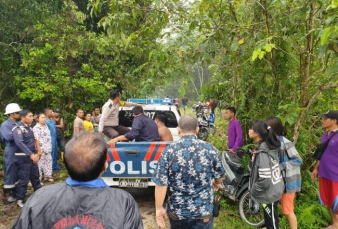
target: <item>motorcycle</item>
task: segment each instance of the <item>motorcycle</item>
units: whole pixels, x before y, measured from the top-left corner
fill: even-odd
[[[214,114],[212,113],[211,113],[208,115],[207,116],[208,110],[209,109],[203,109],[201,112],[197,113],[197,117],[199,129],[198,138],[205,141],[208,138],[209,134],[209,133],[214,134],[216,133],[216,128],[214,124],[215,118]]]
[[[225,176],[222,183],[221,187],[219,191],[220,194],[229,198],[234,201],[239,201],[239,209],[240,217],[248,224],[254,227],[260,227],[264,225],[264,211],[261,205],[250,198],[249,185],[250,167],[246,173],[239,157],[234,153],[224,151],[221,158],[222,159],[222,163],[225,169]],[[251,151],[245,151],[240,153],[242,153],[251,155]]]
[[[207,118],[208,122],[208,128],[210,133],[214,135],[216,132],[216,128],[214,124],[215,120],[215,115],[212,113],[210,113],[208,119]]]
[[[197,115],[197,119],[198,123],[199,131],[197,135],[198,138],[204,141],[206,141],[209,135],[209,127],[208,122],[204,120],[202,113],[198,113]]]

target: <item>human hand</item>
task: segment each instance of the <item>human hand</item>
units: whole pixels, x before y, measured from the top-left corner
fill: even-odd
[[[112,138],[109,142],[108,140],[108,143],[110,146],[115,146],[116,142],[117,142],[119,141],[115,138],[113,140]]]
[[[165,226],[165,224],[164,220],[168,218],[167,217],[166,210],[162,207],[158,209],[156,209],[156,221],[158,226],[162,228],[166,227]]]
[[[235,152],[231,149],[229,149],[229,152],[233,153]]]
[[[92,113],[93,118],[94,117],[96,116],[94,110]]]
[[[312,173],[311,176],[314,181],[318,181],[318,168],[315,168]]]
[[[30,158],[33,162],[35,165],[39,160],[39,155],[37,154],[32,153],[30,156]]]
[[[218,191],[220,187],[220,184],[218,184],[214,181],[216,180],[213,180],[212,185],[213,185],[213,189],[214,191]]]

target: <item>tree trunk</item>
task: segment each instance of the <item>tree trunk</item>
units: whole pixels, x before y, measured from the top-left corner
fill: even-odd
[[[302,109],[300,113],[299,118],[295,125],[294,130],[293,142],[296,144],[298,139],[299,134],[299,130],[302,124],[301,121],[303,119],[306,112],[310,107],[314,101],[310,104],[309,95],[309,87],[310,71],[311,57],[313,49],[313,33],[312,31],[314,27],[314,20],[316,4],[316,1],[312,1],[310,4],[310,9],[309,14],[307,34],[307,41],[304,60],[300,62],[301,66],[300,77],[302,81],[302,85],[301,104]],[[312,97],[311,99],[315,99],[318,95],[314,94],[315,98]]]

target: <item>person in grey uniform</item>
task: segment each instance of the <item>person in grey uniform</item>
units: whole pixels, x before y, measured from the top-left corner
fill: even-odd
[[[11,103],[6,106],[5,115],[7,115],[10,117],[5,121],[3,122],[0,129],[0,133],[1,139],[5,146],[4,153],[3,163],[4,177],[4,184],[3,195],[6,200],[10,197],[15,186],[15,182],[17,181],[17,172],[16,167],[14,163],[14,156],[16,147],[14,141],[12,133],[12,129],[16,126],[17,121],[20,120],[19,111],[20,113],[21,109],[17,103]]]
[[[110,93],[110,97],[108,101],[103,105],[102,110],[102,114],[99,123],[98,132],[106,135],[111,138],[114,138],[120,135],[123,135],[129,132],[130,130],[129,128],[119,125],[119,107],[122,106],[139,106],[139,104],[121,101],[121,94],[119,90],[117,89],[113,89]]]

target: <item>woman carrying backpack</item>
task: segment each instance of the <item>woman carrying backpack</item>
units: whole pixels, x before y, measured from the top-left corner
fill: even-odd
[[[294,212],[294,201],[296,192],[300,192],[301,188],[301,180],[300,165],[302,164],[302,160],[293,143],[283,136],[286,136],[287,132],[280,119],[276,117],[271,117],[266,120],[268,126],[270,126],[277,136],[281,144],[279,151],[279,161],[282,174],[285,183],[285,187],[284,192],[280,201],[281,205],[282,212],[287,218],[289,223],[290,229],[297,229],[297,220],[296,216]]]
[[[249,132],[249,137],[254,140],[257,144],[252,156],[250,181],[249,186],[251,198],[263,206],[264,212],[265,227],[268,229],[279,229],[278,215],[277,208],[278,202],[282,196],[284,188],[284,183],[281,174],[278,159],[278,151],[280,144],[273,130],[262,120],[253,120]]]

